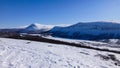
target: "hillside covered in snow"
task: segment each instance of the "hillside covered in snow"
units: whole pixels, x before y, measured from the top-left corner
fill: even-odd
[[[119,68],[120,66],[120,54],[119,54],[108,52],[94,50],[82,48],[80,48],[69,46],[58,44],[54,44],[48,43],[38,42],[23,40],[10,39],[4,38],[0,38],[0,68]]]

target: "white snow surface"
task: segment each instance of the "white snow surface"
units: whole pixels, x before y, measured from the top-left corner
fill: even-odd
[[[119,39],[107,39],[107,42],[101,42],[105,40],[97,41],[83,40],[73,39],[61,38],[49,36],[50,37],[44,37],[47,38],[56,40],[63,41],[67,42],[72,43],[80,44],[84,46],[89,46],[97,48],[103,48],[101,49],[105,48],[103,49],[115,50],[120,51],[120,42],[119,44],[115,43],[120,41]]]
[[[100,54],[104,55],[111,54],[115,55],[117,58],[118,59],[120,60],[120,54],[111,53],[107,52],[102,52],[94,50],[82,48],[79,48],[70,46],[54,44],[39,42],[38,42],[23,40],[10,39],[4,38],[0,38],[0,68],[120,68],[120,66],[116,66],[112,60],[107,60],[109,61],[104,60],[97,56],[96,55]]]

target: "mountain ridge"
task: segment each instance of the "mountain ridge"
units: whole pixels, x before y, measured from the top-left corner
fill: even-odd
[[[59,37],[69,38],[82,39],[96,39],[99,38],[97,39],[101,38],[100,39],[104,38],[108,39],[106,38],[120,38],[120,23],[108,22],[90,22],[92,23],[89,22],[87,23],[79,23],[66,27],[55,27],[49,31],[52,33],[52,36]]]
[[[54,37],[60,37],[64,38],[79,39],[91,40],[102,39],[120,39],[120,23],[112,22],[102,22],[104,21],[100,22],[101,21],[97,22],[79,22],[79,23],[68,26],[54,26],[48,25],[36,24],[38,23],[32,24],[30,25],[25,28],[19,29],[15,30],[17,29],[0,30],[1,33],[2,31],[5,32],[5,31],[8,32],[25,33],[32,34],[39,34],[43,33],[42,34],[46,33]]]

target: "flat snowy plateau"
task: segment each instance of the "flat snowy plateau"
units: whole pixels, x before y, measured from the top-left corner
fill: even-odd
[[[64,45],[47,43],[39,42],[24,40],[9,39],[5,38],[0,38],[0,68],[120,68],[120,54],[113,53],[109,52],[99,51],[90,49],[80,48]],[[90,45],[92,45],[91,43]]]

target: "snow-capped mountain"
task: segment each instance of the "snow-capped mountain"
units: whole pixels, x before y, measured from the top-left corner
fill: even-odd
[[[32,24],[25,28],[27,30],[39,30],[43,29],[48,30],[52,28],[53,26],[48,25],[44,25],[36,23],[34,24]]]
[[[8,32],[6,33],[10,32],[8,33],[14,33],[12,32],[17,33],[36,33],[34,34],[44,32],[48,31],[54,27],[54,25],[44,25],[36,23],[34,24],[32,24],[24,27],[18,28],[20,27],[16,28],[9,28],[5,29],[4,27],[4,29],[0,29],[0,33],[3,33]]]
[[[14,32],[15,33],[30,33],[34,34],[32,33],[36,34],[45,32],[50,30],[55,26],[65,26],[63,27],[67,26],[69,26],[64,24],[56,25],[46,25],[35,23],[34,24],[26,25],[28,26],[23,26],[16,28],[4,28],[0,29],[0,33],[7,33],[5,32],[9,33],[7,32],[12,33]]]
[[[50,25],[43,25],[35,23],[36,24],[32,24],[24,28],[20,29],[6,29],[8,30],[4,29],[0,30],[0,34],[2,32],[9,32],[24,33],[30,33],[34,34],[47,32],[47,34],[51,34],[52,36],[61,37],[67,38],[82,39],[92,40],[107,39],[120,39],[120,23],[112,22],[108,22],[100,21],[102,22],[98,21],[100,22],[83,22],[82,24],[82,22],[72,25],[68,26],[64,26],[58,25],[60,26]]]
[[[66,27],[55,27],[49,31],[52,33],[52,36],[63,37],[68,38],[83,39],[94,39],[92,40],[99,39],[103,39],[116,38],[120,38],[120,23],[112,22],[105,22],[101,21],[103,22],[91,22],[83,23],[79,23]]]
[[[54,27],[50,25],[44,25],[36,23],[34,24],[32,24],[20,31],[20,33],[38,33],[47,31],[51,29],[52,28]]]

